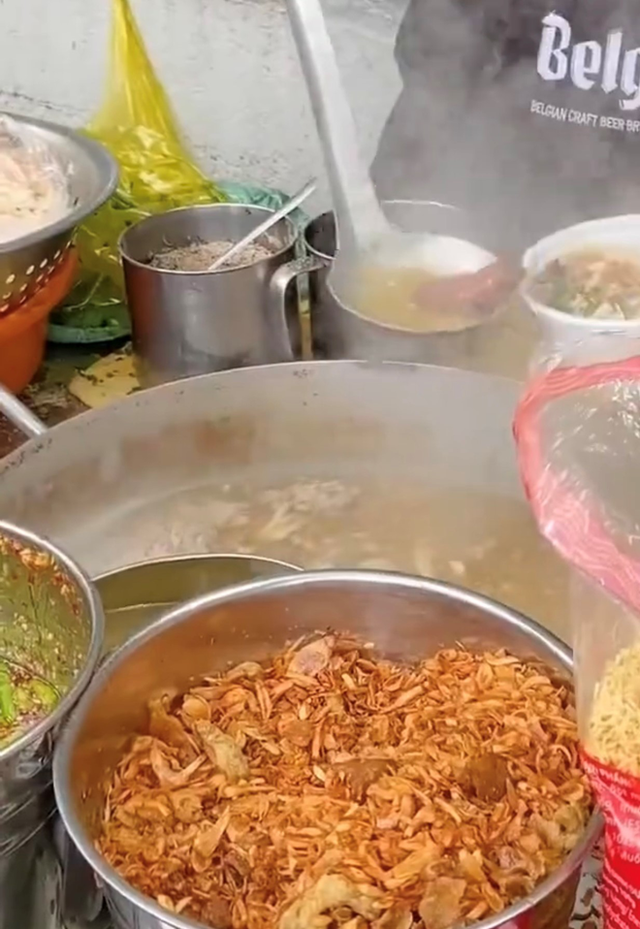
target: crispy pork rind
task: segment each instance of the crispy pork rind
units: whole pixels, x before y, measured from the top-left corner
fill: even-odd
[[[449,929],[496,913],[525,895],[558,866],[580,838],[591,812],[591,797],[578,760],[575,714],[568,685],[502,651],[475,655],[461,648],[444,650],[412,667],[377,658],[372,649],[349,636],[333,634],[304,640],[262,665],[249,662],[205,680],[183,697],[156,701],[151,705],[149,735],[139,736],[119,765],[109,788],[99,849],[126,880],[164,906],[220,929]]]

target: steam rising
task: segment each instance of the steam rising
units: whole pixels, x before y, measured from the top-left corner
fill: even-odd
[[[600,216],[640,211],[640,185],[637,180],[640,151],[640,49],[640,30],[634,24],[625,0],[616,9],[584,0],[561,0],[556,4],[531,0],[413,0],[398,35],[397,56],[405,87],[387,124],[373,168],[373,176],[381,198],[431,199],[453,204],[471,212],[470,235],[489,249],[520,249],[558,228]],[[570,25],[570,39],[555,63],[567,73],[558,80],[541,77],[539,57],[545,19],[552,11]],[[571,112],[593,114],[590,125],[572,120]],[[564,36],[547,30],[547,40],[559,47]],[[554,112],[554,117],[532,111],[536,102]],[[616,127],[600,125],[602,116],[612,117]],[[579,51],[575,63],[572,58],[579,43],[589,43]]]

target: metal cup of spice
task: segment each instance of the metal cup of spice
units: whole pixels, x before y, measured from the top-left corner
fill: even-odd
[[[146,218],[125,232],[120,243],[128,303],[132,321],[134,345],[141,381],[147,386],[190,376],[237,367],[293,360],[300,356],[300,332],[296,283],[287,289],[284,299],[272,280],[276,271],[295,257],[296,228],[288,218],[277,223],[268,235],[251,244],[215,272],[208,270],[213,261],[264,220],[270,211],[261,207],[226,204],[182,208]]]
[[[163,270],[189,272],[189,273],[207,271],[212,263],[225,254],[231,247],[234,242],[226,241],[206,242],[199,238],[186,245],[177,247],[169,246],[154,255],[150,262],[151,266]],[[232,256],[221,266],[225,270],[229,270],[270,258],[278,248],[278,242],[266,237],[264,242],[259,241],[250,243],[238,254]]]

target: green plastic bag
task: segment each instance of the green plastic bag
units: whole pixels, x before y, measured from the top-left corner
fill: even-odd
[[[128,314],[123,303],[124,284],[117,248],[118,240],[127,227],[151,214],[187,205],[225,202],[227,198],[221,188],[201,172],[186,150],[168,98],[148,56],[128,0],[114,0],[109,77],[105,102],[85,131],[108,148],[119,162],[120,176],[118,188],[111,200],[82,226],[78,233],[77,242],[81,264],[81,277],[65,304],[53,315],[51,337],[60,329],[91,331],[90,341],[113,338],[129,332]],[[62,337],[61,341],[79,341]]]

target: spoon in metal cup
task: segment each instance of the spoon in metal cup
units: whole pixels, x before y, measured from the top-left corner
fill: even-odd
[[[235,243],[222,255],[217,258],[208,268],[209,272],[217,271],[233,257],[266,233],[282,219],[286,217],[305,201],[316,189],[316,180],[312,179],[286,202],[280,209],[270,215],[261,223],[239,241]]]

